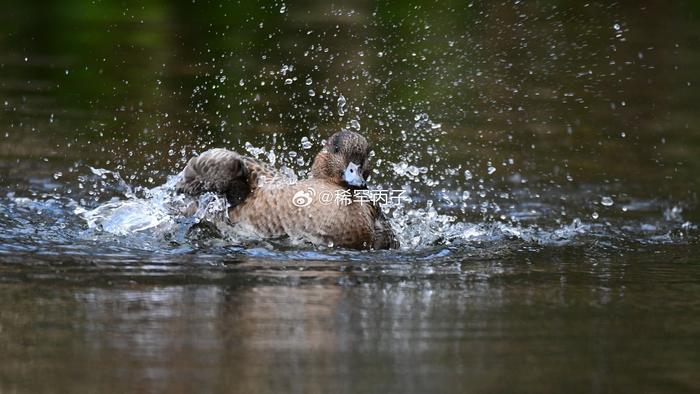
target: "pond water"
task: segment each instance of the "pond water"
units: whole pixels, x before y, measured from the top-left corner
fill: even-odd
[[[537,2],[359,2],[165,3],[148,1],[130,6],[117,2],[8,2],[0,22],[0,392],[200,391],[387,392],[466,391],[698,391],[700,363],[700,213],[697,194],[700,169],[700,6],[693,1],[654,4],[561,1]],[[373,146],[373,187],[405,190],[409,200],[387,212],[403,246],[400,250],[363,252],[259,242],[251,244],[192,225],[199,219],[221,222],[222,200],[204,195],[198,217],[182,218],[171,209],[179,200],[170,187],[189,157],[213,147],[226,147],[276,164],[303,178],[323,139],[341,128],[361,131]]]

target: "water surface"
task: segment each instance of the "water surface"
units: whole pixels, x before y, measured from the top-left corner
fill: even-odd
[[[700,286],[698,182],[700,167],[700,89],[700,9],[692,2],[635,4],[554,1],[488,3],[279,3],[233,4],[211,2],[174,5],[147,2],[142,5],[10,2],[0,27],[0,392],[192,391],[395,392],[457,391],[697,391],[700,362]],[[251,244],[192,225],[199,219],[220,222],[223,206],[216,196],[204,196],[205,213],[185,219],[172,209],[182,202],[168,187],[189,157],[210,148],[225,146],[287,168],[302,178],[324,138],[341,128],[360,130],[374,145],[374,187],[406,190],[410,201],[387,212],[402,242],[402,250],[363,252],[259,242]]]

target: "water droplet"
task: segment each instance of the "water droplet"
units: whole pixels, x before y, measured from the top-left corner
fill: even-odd
[[[286,4],[282,4],[282,5],[279,11],[281,13],[279,14],[283,14],[287,11]]]
[[[338,99],[337,101],[338,115],[342,117],[345,113],[346,100],[344,96],[341,94]]]
[[[613,26],[614,30],[619,31],[621,27],[620,24],[616,23]]]
[[[613,199],[611,197],[607,196],[603,196],[601,199],[601,204],[605,206],[612,206],[614,203]]]
[[[285,85],[289,85],[292,84],[293,80],[289,78],[285,80],[284,83]]]
[[[599,214],[597,212],[593,212],[591,216],[593,219],[597,219],[599,218]]]
[[[310,149],[312,146],[312,144],[307,137],[302,137],[301,141],[301,145],[303,149]]]
[[[314,97],[316,94],[314,90],[312,89],[311,88],[308,92],[309,96]]]
[[[496,172],[496,168],[492,166],[489,166],[488,169],[488,174],[490,175]]]
[[[312,78],[307,78],[305,82],[306,85],[311,85],[313,83]]]
[[[465,170],[464,175],[465,179],[467,180],[471,180],[473,177],[472,173],[469,170]]]
[[[352,119],[350,122],[350,124],[351,128],[356,129],[354,130],[360,131],[361,127],[359,122],[355,119]]]

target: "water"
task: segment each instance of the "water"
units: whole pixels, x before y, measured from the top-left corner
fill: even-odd
[[[697,182],[700,163],[698,66],[700,62],[700,10],[693,2],[658,5],[553,3],[456,4],[451,6],[351,3],[341,5],[278,3],[249,5],[144,3],[140,8],[106,3],[49,5],[12,1],[0,22],[0,367],[0,391],[353,391],[561,391],[580,386],[582,391],[697,391],[700,277]],[[323,139],[341,128],[360,130],[372,142],[375,169],[370,182],[377,188],[405,190],[410,201],[387,212],[402,244],[402,250],[361,252],[241,239],[225,231],[223,199],[204,195],[193,218],[179,214],[189,201],[171,190],[189,156],[223,145],[286,168],[290,176],[304,177]]]

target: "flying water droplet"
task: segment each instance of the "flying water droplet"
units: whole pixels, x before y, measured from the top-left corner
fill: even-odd
[[[337,102],[338,115],[342,117],[345,113],[346,100],[344,96],[341,94],[338,99]]]
[[[612,198],[607,196],[603,196],[601,199],[601,204],[605,206],[611,206],[615,203],[614,202]]]

